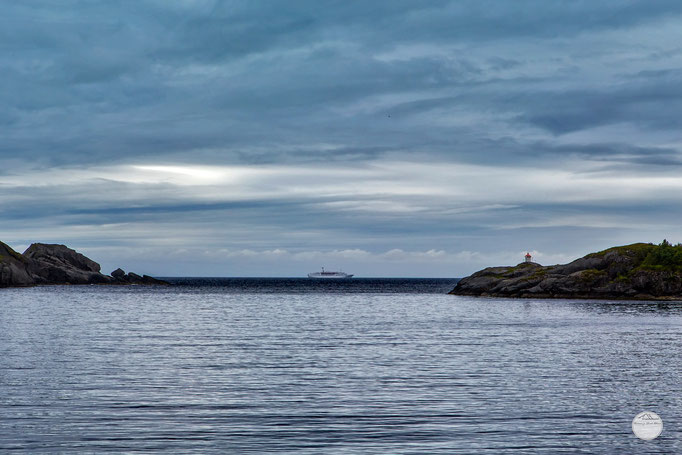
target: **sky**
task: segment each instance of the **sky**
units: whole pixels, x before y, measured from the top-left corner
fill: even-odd
[[[63,243],[100,262],[106,274],[117,267],[158,276],[303,276],[324,266],[361,276],[462,277],[485,266],[521,263],[527,250],[541,264],[562,263],[611,246],[636,242],[682,241],[682,3],[678,1],[473,1],[191,0],[0,0],[0,239],[21,252],[33,242]]]

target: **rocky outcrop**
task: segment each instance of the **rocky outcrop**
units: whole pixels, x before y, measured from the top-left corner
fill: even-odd
[[[167,284],[159,280],[148,275],[141,276],[137,274],[131,272],[126,274],[125,271],[120,268],[118,268],[111,273],[111,276],[116,284]]]
[[[99,264],[65,245],[34,243],[22,254],[18,253],[4,243],[0,242],[0,287],[41,285],[54,284],[168,284],[146,275],[142,276],[132,273],[127,274],[119,269],[110,276],[101,273]]]
[[[113,279],[100,273],[100,265],[83,255],[63,245],[34,243],[22,254],[28,259],[27,270],[35,279],[37,284],[59,284],[63,283],[76,284],[110,283]]]
[[[593,253],[565,265],[544,266],[534,263],[522,263],[515,266],[486,268],[460,280],[450,294],[462,295],[529,298],[576,298],[664,300],[682,299],[682,245],[673,246],[665,242],[659,245],[641,243],[611,248],[597,253]]]

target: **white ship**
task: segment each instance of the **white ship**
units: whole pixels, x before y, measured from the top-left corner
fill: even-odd
[[[341,271],[335,272],[329,271],[325,271],[323,267],[321,272],[308,273],[308,278],[321,278],[328,279],[326,278],[339,279],[350,278],[354,275],[345,273]]]

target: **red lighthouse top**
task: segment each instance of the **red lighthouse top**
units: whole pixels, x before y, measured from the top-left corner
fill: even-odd
[[[531,258],[532,256],[531,257],[530,253],[528,253],[524,256],[527,258]]]

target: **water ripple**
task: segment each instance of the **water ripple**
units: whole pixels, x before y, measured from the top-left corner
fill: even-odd
[[[368,283],[318,286],[307,280],[241,280],[185,281],[175,287],[50,287],[0,290],[0,451],[23,453],[87,452],[92,453],[174,453],[433,454],[682,453],[679,353],[682,349],[682,303],[472,299],[442,294],[452,283],[447,280],[393,280]],[[652,409],[664,418],[664,433],[652,443],[636,439],[630,429],[631,418],[643,409]]]

